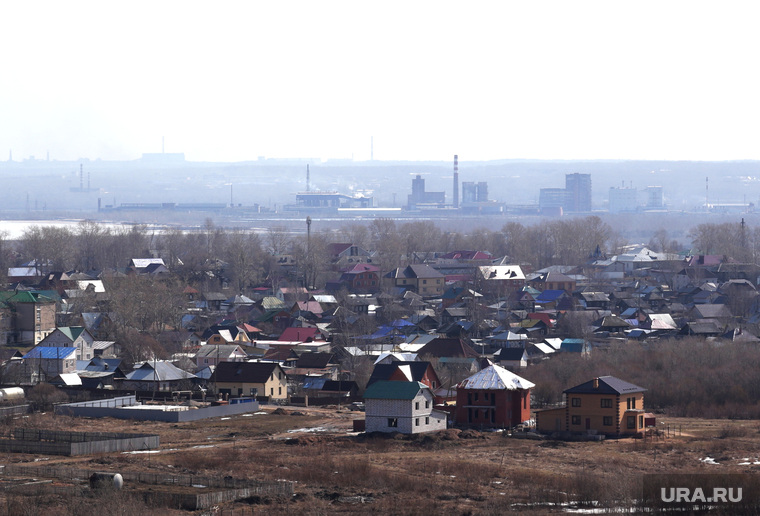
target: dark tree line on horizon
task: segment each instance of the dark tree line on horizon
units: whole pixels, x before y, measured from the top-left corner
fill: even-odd
[[[328,279],[329,259],[326,246],[331,243],[351,243],[377,253],[376,261],[385,270],[430,259],[437,253],[464,250],[488,251],[494,257],[506,256],[511,263],[531,265],[532,270],[554,265],[581,265],[597,250],[608,256],[619,254],[627,243],[612,227],[597,216],[552,220],[543,220],[531,225],[509,221],[499,231],[476,227],[468,231],[445,231],[432,221],[416,221],[400,223],[392,219],[376,219],[366,224],[351,223],[334,230],[317,231],[308,236],[294,234],[283,226],[273,226],[263,233],[218,227],[209,219],[197,232],[174,229],[155,232],[142,225],[117,228],[91,221],[83,221],[73,228],[65,226],[30,226],[17,242],[0,238],[0,272],[4,275],[9,267],[32,263],[49,271],[74,271],[87,272],[126,268],[132,258],[162,257],[173,274],[183,282],[205,288],[219,288],[212,283],[224,280],[231,289],[243,293],[261,284],[276,285],[285,280],[278,264],[278,257],[289,255],[309,287],[322,288]],[[760,256],[760,227],[753,228],[737,223],[701,223],[688,231],[693,253],[725,255],[743,263],[758,263]],[[686,251],[664,228],[653,228],[647,246],[662,253]]]

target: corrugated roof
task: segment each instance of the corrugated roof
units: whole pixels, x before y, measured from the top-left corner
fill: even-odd
[[[497,365],[492,365],[462,381],[457,388],[470,389],[493,390],[509,390],[528,389],[533,388],[535,384],[518,376],[504,368]]]
[[[28,352],[22,357],[25,359],[65,359],[72,358],[76,353],[77,349],[73,347],[59,347],[37,346]]]
[[[420,382],[414,382],[392,381],[381,380],[374,383],[366,389],[364,396],[365,399],[400,399],[413,400],[422,389],[429,388]]]

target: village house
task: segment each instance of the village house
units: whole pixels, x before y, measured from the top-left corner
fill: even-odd
[[[395,381],[377,381],[367,388],[364,395],[365,407],[365,425],[366,432],[397,432],[407,434],[412,434],[446,429],[447,416],[444,412],[434,409],[434,396],[432,390],[427,386],[419,382]]]
[[[125,378],[121,383],[120,388],[126,390],[171,392],[177,390],[190,390],[195,382],[196,376],[193,374],[178,368],[169,362],[158,360],[150,360],[139,364],[135,364],[135,368],[127,374]]]
[[[586,432],[617,436],[638,434],[643,432],[647,426],[653,425],[653,416],[646,414],[644,410],[644,395],[645,389],[611,376],[602,376],[568,389],[564,391],[565,399],[565,407],[536,411],[536,427],[539,432],[547,433],[562,432]]]
[[[460,425],[484,427],[505,428],[514,427],[530,419],[530,389],[536,385],[518,376],[502,367],[495,365],[490,365],[459,383],[457,387],[457,399],[455,417],[455,422]]]
[[[345,286],[349,292],[356,293],[375,293],[380,291],[380,268],[376,265],[360,263],[354,265],[343,272],[339,278],[338,283]]]
[[[45,382],[63,373],[73,373],[76,369],[76,349],[71,347],[43,347],[37,346],[28,352],[22,357],[23,363],[22,383],[34,385],[41,382]]]
[[[527,281],[529,285],[541,291],[550,290],[562,290],[568,293],[572,293],[576,287],[576,281],[572,278],[559,272],[550,271],[548,272],[542,273]]]
[[[413,291],[424,297],[433,297],[443,295],[445,285],[444,276],[430,266],[422,264],[416,264],[401,268],[397,268],[391,271],[384,276],[386,282],[389,286],[404,289],[408,289]]]
[[[288,395],[287,384],[287,374],[279,364],[270,362],[221,362],[216,367],[210,379],[210,383],[216,393],[232,396],[265,396],[272,399],[281,400],[287,399]]]
[[[222,362],[241,362],[247,360],[248,356],[241,346],[236,344],[207,344],[199,349],[194,358],[196,366],[200,369],[211,365],[215,366]]]
[[[507,297],[521,290],[525,285],[525,275],[519,265],[490,265],[478,267],[476,271],[475,280],[481,292],[500,298]]]
[[[3,330],[5,334],[5,340],[6,344],[36,345],[56,329],[56,301],[52,298],[37,292],[25,291],[5,291],[0,293],[0,309],[3,313],[2,317],[8,324]]]
[[[84,327],[78,326],[64,327],[57,328],[40,342],[38,346],[51,347],[72,347],[76,349],[76,360],[90,360],[96,356],[94,345],[95,341],[94,337]]]

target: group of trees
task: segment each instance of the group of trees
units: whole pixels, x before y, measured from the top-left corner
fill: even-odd
[[[85,220],[73,228],[66,226],[31,226],[16,243],[0,239],[0,269],[3,273],[11,266],[31,262],[52,271],[87,271],[126,267],[132,257],[162,256],[173,274],[184,282],[204,287],[216,288],[223,282],[240,293],[265,282],[275,285],[286,279],[280,266],[282,255],[289,255],[297,270],[296,276],[309,287],[321,288],[329,278],[330,266],[327,245],[333,242],[352,243],[377,253],[376,261],[386,270],[425,260],[435,253],[466,249],[489,251],[494,257],[507,256],[512,263],[529,264],[535,269],[558,264],[567,265],[581,264],[597,249],[609,255],[617,254],[625,243],[619,233],[598,216],[545,220],[529,225],[510,220],[499,231],[481,227],[458,231],[445,231],[432,221],[416,221],[400,223],[392,219],[376,219],[367,223],[347,223],[336,229],[324,229],[307,235],[284,226],[272,226],[265,233],[217,227],[210,219],[198,230],[168,229],[155,232],[140,224],[129,227],[110,226]],[[760,257],[760,228],[749,228],[742,223],[704,224],[693,227],[688,234],[694,249],[704,254],[723,254],[744,262],[757,262]],[[654,250],[673,252],[680,250],[680,244],[669,236],[666,229],[653,229],[649,244]]]
[[[536,384],[533,394],[538,408],[562,402],[562,391],[598,376],[611,375],[645,388],[645,406],[652,410],[667,409],[670,416],[721,418],[756,418],[760,416],[760,385],[756,380],[755,372],[760,365],[760,349],[754,344],[734,343],[730,346],[697,338],[689,337],[650,343],[632,342],[612,345],[609,350],[593,353],[588,356],[563,355],[560,359],[547,360],[527,369],[522,375]]]

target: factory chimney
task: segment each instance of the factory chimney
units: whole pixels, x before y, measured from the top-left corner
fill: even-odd
[[[458,155],[455,155],[454,158],[453,186],[453,208],[458,210],[459,206],[459,189],[458,166]]]

